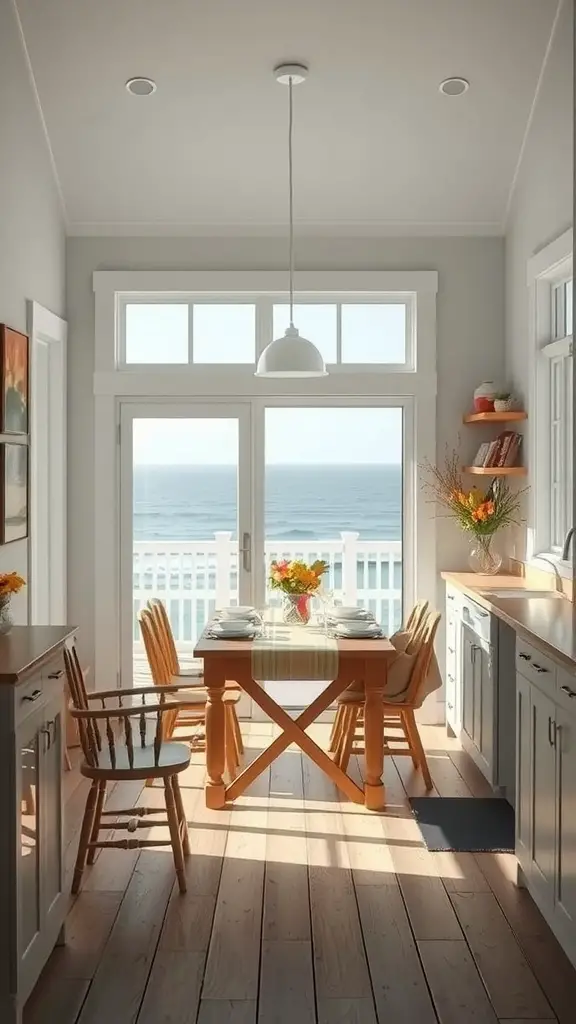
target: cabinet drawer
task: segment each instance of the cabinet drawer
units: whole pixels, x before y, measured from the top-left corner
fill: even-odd
[[[576,675],[563,668],[558,667],[557,672],[557,686],[556,697],[557,703],[569,713],[573,715],[576,723]]]
[[[554,661],[518,636],[516,643],[516,667],[518,672],[526,678],[533,682],[552,696],[556,687],[556,675],[557,667]]]
[[[456,614],[460,613],[462,598],[462,593],[454,587],[448,586],[446,588],[446,602],[447,612],[448,616],[452,611]]]
[[[31,713],[46,704],[48,697],[48,688],[44,685],[40,672],[26,682],[16,687],[14,693],[15,707],[14,711],[16,725]]]

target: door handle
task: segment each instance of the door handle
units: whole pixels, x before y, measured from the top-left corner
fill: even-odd
[[[245,572],[251,572],[251,557],[252,553],[251,544],[251,534],[245,531],[242,536],[242,545],[240,548],[240,552],[242,556],[242,564]]]
[[[556,745],[556,732],[557,728],[556,724],[549,715],[548,724],[548,738],[550,746],[555,747]]]

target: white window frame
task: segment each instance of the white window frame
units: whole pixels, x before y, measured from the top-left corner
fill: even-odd
[[[312,296],[352,297],[362,303],[365,296],[411,296],[413,307],[414,370],[406,370],[406,365],[344,364],[334,369],[325,377],[300,380],[255,378],[252,364],[220,365],[118,366],[117,350],[119,298],[129,295],[144,301],[151,295],[175,296],[209,294],[213,301],[224,295],[237,300],[256,294],[285,297],[285,274],[269,271],[194,272],[183,271],[96,271],[92,277],[95,296],[95,370],[94,374],[95,416],[95,686],[114,685],[120,671],[120,561],[119,438],[122,407],[131,402],[200,401],[204,403],[260,399],[284,401],[332,400],[333,404],[364,404],[400,401],[408,407],[407,425],[413,439],[411,496],[404,513],[413,517],[414,549],[413,584],[405,590],[436,603],[436,520],[416,483],[416,466],[425,459],[436,460],[436,299],[439,275],[434,271],[303,271],[298,273],[298,300]]]
[[[555,337],[555,291],[557,287],[573,277],[573,230],[569,229],[528,261],[528,277],[530,313],[531,387],[531,412],[529,422],[530,457],[533,482],[530,493],[530,528],[528,532],[528,558],[536,566],[550,571],[551,565],[562,577],[572,577],[572,560],[562,560],[561,545],[553,544],[552,501],[552,401],[553,365],[558,360],[572,355],[573,337]],[[562,433],[559,442],[563,465],[572,467],[572,422],[570,401],[572,396],[572,372],[563,380],[565,411]],[[566,505],[563,515],[563,533],[571,526]]]

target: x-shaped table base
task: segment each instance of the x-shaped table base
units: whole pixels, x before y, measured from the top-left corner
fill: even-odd
[[[297,744],[353,802],[363,803],[370,809],[378,810],[384,808],[383,763],[383,693],[386,682],[387,659],[340,659],[340,673],[295,721],[252,677],[248,663],[205,658],[204,673],[208,697],[206,713],[206,758],[207,762],[206,805],[217,810],[239,796],[292,743]],[[365,706],[364,717],[366,778],[364,792],[354,782],[305,731],[353,681],[363,680],[365,687]],[[227,787],[224,782],[225,758],[225,720],[223,698],[226,681],[235,681],[281,729],[282,733]]]

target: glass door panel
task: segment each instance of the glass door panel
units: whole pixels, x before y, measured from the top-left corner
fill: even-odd
[[[150,675],[138,623],[138,613],[152,597],[161,599],[167,608],[182,669],[194,668],[193,647],[216,606],[241,603],[249,598],[249,553],[239,549],[250,547],[249,498],[244,493],[247,481],[240,450],[246,436],[241,415],[216,414],[212,409],[208,415],[133,416],[131,423],[131,450],[123,465],[130,478],[126,482],[132,493],[127,525],[132,552],[129,604],[131,620],[123,635],[130,637],[135,686],[150,684]]]
[[[395,631],[402,621],[403,467],[403,409],[399,407],[268,407],[265,411],[265,473],[264,528],[266,569],[273,559],[324,559],[331,567],[324,586],[339,603],[356,604],[373,612],[387,634]],[[303,706],[313,699],[312,684],[279,684],[274,696],[288,706]],[[280,591],[267,589],[266,603],[281,604],[282,598]]]

